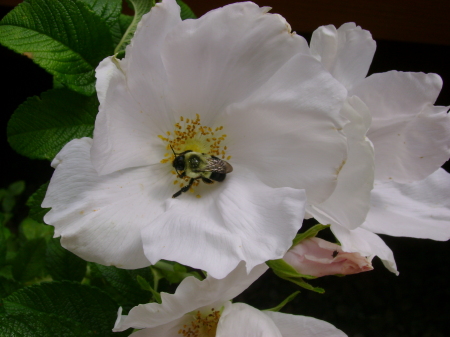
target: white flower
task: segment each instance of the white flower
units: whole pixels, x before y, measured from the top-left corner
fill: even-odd
[[[209,337],[249,336],[286,337],[313,337],[317,336],[336,337],[342,337],[346,336],[343,332],[326,322],[313,318],[273,312],[263,312],[243,303],[232,303],[230,300],[239,294],[267,270],[266,264],[256,266],[248,276],[245,267],[242,263],[224,279],[217,280],[209,276],[202,282],[193,277],[188,277],[181,282],[174,294],[161,293],[162,304],[154,303],[142,304],[131,309],[128,315],[121,315],[121,308],[113,331],[123,331],[131,327],[143,330],[136,332],[130,336],[166,337],[170,336]]]
[[[233,4],[210,12],[196,20],[181,21],[176,0],[164,0],[143,17],[122,61],[111,57],[103,60],[97,69],[97,89],[100,105],[93,140],[85,138],[68,143],[51,163],[56,169],[42,207],[53,207],[44,220],[53,226],[64,247],[87,260],[125,268],[139,268],[167,259],[201,269],[218,278],[226,276],[243,259],[249,269],[267,260],[281,258],[289,248],[293,237],[301,226],[307,196],[309,204],[317,204],[327,199],[336,187],[337,175],[346,157],[346,139],[341,130],[347,121],[339,113],[347,91],[310,54],[306,41],[292,32],[284,19],[250,2]],[[172,164],[174,157],[171,146],[178,154],[188,150],[216,156],[228,162],[235,169],[222,181],[208,185],[196,179],[192,190],[172,198],[188,181],[178,177]]]
[[[448,240],[450,236],[450,175],[439,167],[450,157],[450,120],[447,107],[433,106],[442,86],[442,79],[437,74],[409,73],[393,71],[366,76],[375,51],[376,46],[369,32],[364,30],[352,23],[347,23],[337,29],[333,26],[322,26],[313,33],[310,46],[312,55],[322,62],[325,68],[348,89],[348,101],[358,101],[359,107],[353,104],[354,110],[361,115],[360,129],[366,128],[368,137],[373,144],[375,156],[374,185],[373,189],[361,186],[357,189],[351,175],[340,174],[335,192],[326,202],[309,212],[323,223],[330,223],[344,250],[350,252],[357,251],[368,256],[378,255],[392,272],[397,272],[392,252],[375,233],[439,240]],[[343,216],[334,217],[336,208],[343,214],[354,214],[349,199],[335,193],[339,191],[365,195],[362,209],[368,213],[364,223],[358,228],[358,223],[350,221]],[[360,169],[358,177],[371,174],[371,169],[360,165],[349,150],[348,159],[341,172]],[[366,117],[369,112],[372,119]]]

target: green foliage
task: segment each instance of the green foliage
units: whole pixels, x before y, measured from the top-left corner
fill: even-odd
[[[116,301],[127,310],[136,305],[153,301],[153,295],[150,291],[142,289],[137,279],[138,276],[144,279],[148,284],[153,284],[153,277],[149,268],[144,268],[133,270],[120,269],[112,266],[104,266],[99,264],[91,263],[89,264],[91,271],[91,284],[95,285],[104,289],[115,298]]]
[[[28,317],[31,322],[27,326],[31,328],[33,320],[35,314],[52,317],[52,316],[77,329],[78,336],[92,335],[103,336],[126,336],[131,332],[115,333],[111,331],[117,316],[118,305],[106,294],[97,288],[72,282],[65,281],[63,282],[42,283],[21,289],[3,299],[3,304],[6,314],[11,315],[10,317],[20,317],[24,319]],[[47,336],[59,336],[59,330],[56,330]],[[41,324],[41,318],[37,319]],[[59,325],[57,329],[62,329]],[[42,321],[46,323],[49,321]]]
[[[46,183],[39,187],[39,188],[35,193],[30,196],[26,204],[30,208],[29,215],[30,218],[38,222],[43,223],[43,218],[45,215],[50,209],[41,207],[42,202],[44,199],[49,183]]]
[[[26,240],[30,240],[42,238],[47,242],[52,238],[53,234],[53,227],[36,221],[30,218],[26,218],[21,222],[19,231],[22,237]]]
[[[15,280],[23,283],[41,278],[46,275],[45,268],[45,262],[46,242],[44,238],[37,238],[25,242],[25,244],[21,246],[15,258],[12,262],[12,273]]]
[[[162,300],[160,294],[155,290],[152,287],[148,282],[148,281],[139,275],[138,274],[136,279],[142,289],[148,291],[152,293],[153,297],[156,302],[161,304],[162,302]]]
[[[0,266],[1,266],[6,263],[7,248],[6,241],[7,243],[7,238],[8,234],[10,234],[9,230],[3,226],[2,221],[1,221],[3,216],[0,213]]]
[[[98,101],[97,96],[87,97],[65,89],[52,89],[42,94],[41,98],[37,97],[31,97],[16,110],[10,120],[8,125],[7,134],[10,145],[19,153],[30,158],[37,159],[53,159],[63,146],[72,139],[92,136],[95,119],[98,109]]]
[[[13,280],[4,278],[0,276],[0,298],[2,298],[6,297],[20,288],[20,284],[17,282]]]
[[[0,43],[17,52],[27,56],[50,73],[54,75],[57,80],[73,90],[86,95],[92,95],[95,91],[95,81],[94,70],[102,59],[112,54],[113,50],[113,44],[110,31],[107,23],[83,2],[75,0],[58,0],[53,1],[41,0],[31,0],[21,4],[5,16],[0,23]],[[109,14],[110,10],[105,12],[108,18],[112,18]],[[104,1],[87,1],[99,4]]]
[[[132,20],[131,16],[121,14],[122,4],[122,0],[79,0],[85,2],[88,7],[94,11],[94,13],[101,17],[108,27],[109,27],[112,39],[113,44],[114,46],[118,44]]]
[[[327,225],[317,224],[312,227],[303,233],[301,233],[297,234],[293,241],[293,243],[292,247],[296,245],[302,241],[316,236],[320,231],[326,229],[330,227],[330,225]]]
[[[46,268],[54,281],[65,280],[76,281],[81,282],[84,277],[86,272],[87,262],[72,253],[61,246],[59,238],[54,238],[49,240],[46,251]]]
[[[118,54],[124,51],[126,47],[130,42],[143,15],[149,12],[151,8],[155,5],[155,0],[129,0],[135,12],[135,14],[126,30],[118,44],[115,46],[114,54]]]
[[[312,291],[320,293],[324,293],[325,291],[323,288],[315,287],[303,280],[306,279],[314,279],[318,277],[298,273],[294,268],[282,259],[272,260],[265,262],[273,271],[277,276],[283,279],[291,282],[299,286]]]
[[[114,26],[118,19],[122,9],[122,0],[78,0],[83,2],[96,14],[105,22],[108,27]]]
[[[4,213],[0,212],[0,282],[3,277],[12,278],[12,270],[9,261],[16,255],[14,241],[14,236],[9,229],[5,226],[8,220],[12,217],[12,213]],[[0,289],[3,285],[0,283]],[[1,295],[1,289],[0,292]]]
[[[116,47],[121,42],[122,38],[125,34],[132,23],[134,18],[135,17],[127,15],[121,14],[120,14],[119,18],[115,25],[111,27],[111,32],[114,44]],[[123,57],[124,53],[124,48],[122,51]]]
[[[29,313],[9,314],[0,316],[0,337],[9,337],[14,336],[29,337],[33,337],[37,336],[42,337],[53,337],[57,336],[72,337],[87,336],[85,337],[98,336],[95,332],[88,330],[81,324],[69,319],[59,317],[56,315],[31,312]]]
[[[15,196],[22,194],[25,189],[25,182],[23,181],[19,181],[15,182],[10,185],[9,184],[8,190],[10,194],[10,195]]]
[[[25,181],[18,181],[9,185],[7,189],[0,189],[0,201],[1,205],[0,218],[0,225],[5,224],[13,217],[12,211],[16,203],[16,198],[22,194],[25,189]],[[2,239],[3,233],[0,233],[0,243]],[[0,246],[0,256],[1,254],[1,248]]]
[[[189,19],[194,19],[198,18],[196,16],[190,8],[184,2],[180,0],[176,0],[177,4],[180,6],[181,10],[181,11],[180,15],[182,20]]]
[[[267,311],[272,311],[277,312],[281,310],[285,305],[293,300],[300,292],[301,291],[296,291],[290,295],[285,299],[278,305],[275,307],[268,309],[264,310]]]
[[[153,266],[151,266],[152,270],[158,274],[160,278],[164,278],[170,283],[179,283],[185,278],[189,276],[193,276],[200,280],[203,280],[199,273],[195,272],[196,271],[189,272],[187,268],[184,266],[175,262],[160,260]]]

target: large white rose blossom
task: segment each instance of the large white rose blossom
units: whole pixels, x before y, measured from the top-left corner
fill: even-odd
[[[337,189],[326,202],[307,211],[321,222],[331,224],[331,229],[341,243],[344,250],[350,252],[356,251],[368,256],[378,255],[390,271],[397,272],[392,251],[375,233],[418,238],[425,238],[444,241],[450,239],[450,175],[439,167],[450,157],[450,120],[447,107],[433,105],[442,87],[442,80],[437,74],[430,74],[393,71],[366,76],[377,45],[369,33],[353,23],[346,23],[338,29],[331,25],[318,28],[313,34],[310,45],[311,54],[319,60],[329,72],[348,89],[347,102],[353,103],[354,112],[360,115],[359,129],[366,131],[374,149],[374,170],[366,165],[361,166],[361,157],[349,151],[348,159],[339,176]],[[375,181],[373,188],[366,185],[356,186],[353,176],[345,173],[358,170],[357,178],[374,175]],[[350,197],[344,197],[345,193],[364,196],[361,211],[353,213],[354,203],[349,203]],[[350,221],[350,214],[363,215],[364,222]],[[363,154],[363,146],[359,146],[359,151]]]
[[[140,268],[164,259],[205,270],[214,277],[223,278],[242,261],[246,261],[248,270],[267,260],[281,258],[290,247],[293,237],[301,226],[305,207],[321,203],[329,197],[336,187],[338,173],[347,157],[347,141],[343,129],[348,120],[339,114],[346,96],[346,90],[310,53],[305,39],[292,32],[284,18],[250,2],[232,4],[210,12],[198,19],[181,21],[179,7],[174,0],[164,0],[143,17],[123,59],[107,58],[97,67],[97,91],[100,104],[93,139],[85,138],[69,142],[51,163],[55,170],[42,206],[52,208],[43,220],[55,228],[55,237],[61,236],[62,246],[87,260],[123,268]],[[177,155],[188,150],[215,156],[234,167],[224,181],[206,184],[198,178],[187,192],[172,198],[175,193],[188,184],[189,177],[180,178],[172,164]]]
[[[189,277],[183,280],[178,287],[175,294],[161,293],[162,304],[154,303],[142,304],[131,309],[128,315],[121,315],[121,308],[113,331],[123,331],[129,328],[143,329],[130,335],[134,337],[166,337],[170,336],[191,337],[228,337],[232,336],[247,337],[259,336],[264,337],[346,337],[344,333],[328,323],[314,318],[268,311],[261,311],[243,303],[232,303],[230,300],[237,296],[267,270],[266,264],[256,266],[248,275],[245,267],[242,262],[236,269],[223,279],[218,280],[210,276],[201,281],[193,277]]]

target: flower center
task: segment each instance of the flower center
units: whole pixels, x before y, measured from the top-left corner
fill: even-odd
[[[223,126],[218,126],[214,128],[208,126],[202,125],[199,114],[196,114],[196,119],[191,119],[181,116],[180,121],[175,123],[173,131],[167,131],[165,135],[157,135],[166,145],[167,152],[164,154],[164,158],[159,162],[164,163],[174,163],[175,158],[186,151],[191,151],[203,155],[214,156],[223,160],[230,160],[232,157],[226,154],[227,148],[224,144],[226,140],[227,136],[223,131]],[[180,177],[178,172],[172,168],[171,173],[177,176],[173,183],[181,188],[187,186],[192,178],[187,175]],[[196,179],[191,185],[189,191],[193,192],[193,186],[198,186],[200,179]],[[201,196],[197,195],[198,199]]]
[[[184,325],[183,328],[178,331],[178,333],[185,337],[213,337],[216,335],[217,325],[220,318],[221,312],[217,311],[212,308],[210,314],[203,314],[199,311],[197,311],[190,325]]]

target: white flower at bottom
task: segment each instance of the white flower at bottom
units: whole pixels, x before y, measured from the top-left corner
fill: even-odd
[[[346,337],[344,333],[328,323],[313,318],[273,312],[263,312],[243,303],[231,303],[231,299],[238,295],[267,270],[267,266],[263,264],[257,266],[247,275],[245,267],[242,263],[224,279],[218,280],[208,276],[205,280],[201,281],[193,277],[188,277],[181,282],[174,294],[161,293],[162,303],[142,304],[131,309],[128,315],[121,315],[121,308],[113,331],[123,331],[131,327],[143,330],[136,332],[130,336],[167,337],[228,337],[232,336],[247,337],[257,336],[268,337],[313,337],[317,336],[338,337]]]
[[[123,268],[138,268],[154,264],[162,258],[204,270],[216,278],[223,278],[243,260],[249,270],[264,261],[281,258],[288,249],[303,220],[305,205],[323,202],[336,188],[336,177],[347,155],[346,138],[341,131],[347,120],[339,115],[347,91],[309,54],[306,40],[292,32],[284,19],[250,2],[233,4],[210,12],[198,19],[181,21],[180,9],[175,0],[163,0],[144,15],[122,61],[111,57],[102,61],[96,71],[98,96],[100,103],[93,139],[74,140],[65,146],[52,162],[55,171],[42,206],[53,208],[45,217],[45,222],[53,226],[64,247],[87,260]],[[175,157],[172,148],[178,154],[189,151],[215,156],[228,162],[233,168],[224,181],[208,184],[196,179],[192,188],[175,198],[171,196],[188,184],[188,177],[179,177],[172,164]]]
[[[329,72],[347,88],[349,97],[346,102],[353,101],[354,112],[362,116],[361,121],[354,119],[351,123],[360,125],[373,145],[375,169],[360,164],[351,151],[338,179],[338,186],[329,199],[315,208],[308,209],[309,213],[322,223],[331,224],[331,228],[346,252],[359,252],[368,257],[379,256],[387,268],[396,273],[396,266],[392,252],[376,233],[447,241],[450,237],[450,174],[439,168],[450,157],[450,118],[447,107],[433,105],[442,87],[442,80],[437,74],[430,74],[392,71],[366,76],[377,46],[370,33],[349,22],[337,29],[332,25],[319,27],[313,34],[311,41],[311,54],[319,60]],[[354,182],[364,176],[375,178],[373,187],[366,184],[358,185]],[[354,202],[349,202],[353,196],[357,197]],[[344,174],[354,171],[358,174]]]

